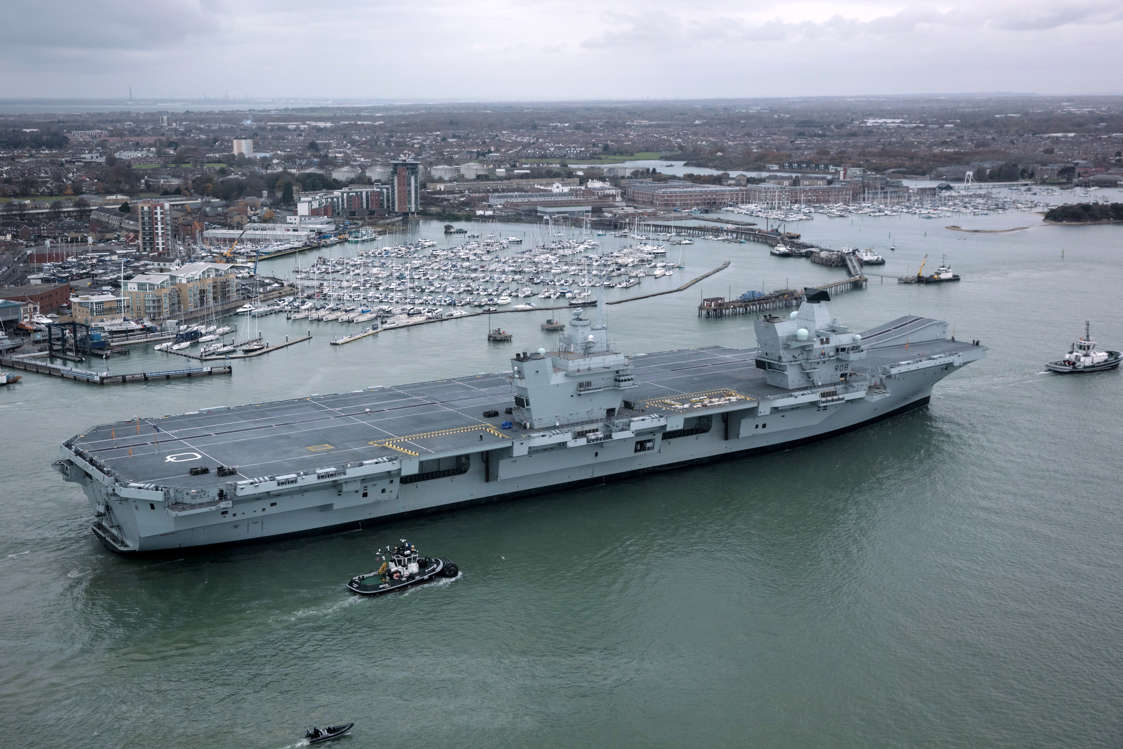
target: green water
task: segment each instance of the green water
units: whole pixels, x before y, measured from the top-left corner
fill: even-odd
[[[1004,235],[945,231],[943,223],[993,229],[1038,223],[1037,215],[1005,214],[933,222],[909,217],[818,220],[797,229],[830,245],[874,246],[889,256],[886,275],[914,272],[925,252],[933,263],[945,253],[964,281],[937,287],[897,285],[891,278],[833,301],[834,314],[858,330],[908,312],[948,319],[960,338],[982,338],[989,356],[937,385],[929,408],[797,450],[398,521],[362,532],[289,540],[158,560],[120,558],[95,543],[85,498],[50,469],[59,442],[93,424],[133,416],[505,369],[511,351],[540,346],[543,312],[503,316],[515,346],[488,346],[486,317],[391,332],[340,348],[327,345],[344,328],[267,318],[259,323],[271,340],[312,328],[314,341],[235,365],[234,377],[98,388],[26,374],[21,385],[0,390],[0,724],[7,746],[100,747],[294,746],[307,724],[356,721],[349,747],[640,746],[1120,746],[1123,741],[1123,526],[1118,485],[1121,373],[1078,377],[1045,375],[1041,364],[1062,354],[1088,318],[1102,346],[1122,347],[1123,238],[1119,227],[1044,227]],[[840,273],[796,259],[772,259],[762,246],[699,241],[682,251],[688,267],[666,287],[732,259],[732,267],[688,292],[609,308],[610,334],[620,350],[631,353],[710,344],[752,345],[752,319],[698,320],[698,297],[834,280]],[[372,550],[404,536],[460,565],[462,577],[393,597],[362,599],[345,593],[349,576],[373,568]],[[180,360],[141,351],[108,364],[113,372],[170,367]],[[539,230],[498,224],[500,237]],[[438,223],[421,229],[443,243]]]

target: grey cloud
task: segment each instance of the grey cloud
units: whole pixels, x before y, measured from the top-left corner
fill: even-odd
[[[160,2],[127,2],[123,0],[107,0],[99,3],[69,2],[65,0],[4,0],[5,11],[9,18],[19,21],[0,26],[0,44],[19,48],[37,47],[99,50],[126,49],[160,49],[216,30],[219,20],[194,0],[164,0]]]

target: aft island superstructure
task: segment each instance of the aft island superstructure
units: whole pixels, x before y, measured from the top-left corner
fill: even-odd
[[[928,402],[934,383],[984,354],[984,347],[947,338],[947,323],[922,317],[902,317],[858,335],[830,316],[827,294],[818,291],[787,317],[767,316],[756,321],[757,349],[716,347],[627,356],[611,348],[602,312],[595,323],[578,307],[555,349],[517,353],[508,372],[197,411],[177,416],[132,420],[96,427],[65,442],[57,465],[67,478],[82,485],[95,515],[93,530],[109,547],[125,553],[238,542],[338,527],[356,527],[376,519],[486,499],[506,497],[767,449],[828,436]]]

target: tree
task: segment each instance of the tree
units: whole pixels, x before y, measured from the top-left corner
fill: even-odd
[[[56,199],[50,203],[48,210],[48,216],[51,222],[57,221],[62,217],[63,201]]]
[[[291,205],[295,202],[293,186],[292,182],[286,182],[283,187],[281,197],[281,201],[283,205]]]
[[[81,220],[85,220],[89,218],[90,214],[90,205],[89,201],[82,197],[78,197],[72,201],[72,207],[76,209],[76,216]]]
[[[307,144],[307,150],[314,153],[318,153],[320,149],[316,141],[312,140]]]
[[[118,211],[123,214],[129,214],[131,210],[131,207],[128,201],[125,201],[119,206]]]

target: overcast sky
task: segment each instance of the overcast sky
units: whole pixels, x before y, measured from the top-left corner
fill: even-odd
[[[1123,93],[1123,0],[952,0],[936,3],[883,0],[776,3],[745,0],[194,0],[2,0],[5,21],[0,27],[0,97],[127,97],[130,85],[136,98],[233,97],[342,97],[360,99],[547,99],[682,98],[966,92]]]

